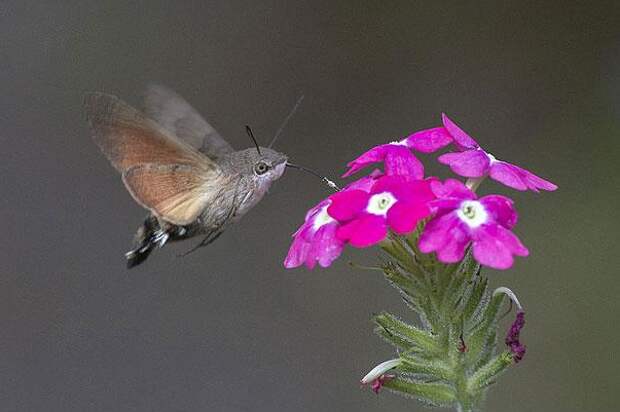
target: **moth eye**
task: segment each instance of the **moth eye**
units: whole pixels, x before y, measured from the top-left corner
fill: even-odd
[[[269,165],[264,162],[260,162],[256,164],[254,169],[257,175],[261,175],[265,173],[269,170]]]

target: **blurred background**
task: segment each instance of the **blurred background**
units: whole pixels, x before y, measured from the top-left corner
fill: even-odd
[[[4,1],[0,3],[0,136],[2,143],[0,210],[3,231],[0,240],[0,411],[387,411],[426,410],[417,403],[385,391],[376,396],[357,382],[371,367],[395,354],[372,331],[371,314],[386,309],[414,320],[379,273],[351,269],[346,262],[374,263],[377,250],[349,250],[326,270],[286,270],[281,266],[293,233],[309,208],[330,192],[314,178],[290,169],[259,205],[209,247],[182,259],[175,257],[194,243],[173,244],[154,254],[146,264],[128,273],[123,255],[145,213],[126,192],[119,177],[91,141],[80,103],[85,91],[106,91],[139,107],[146,83],[159,82],[179,91],[238,149],[251,146],[242,126],[250,123],[261,142],[269,141],[301,92],[307,97],[276,146],[294,160],[337,178],[349,161],[368,148],[438,124],[443,110],[493,154],[529,169],[561,186],[557,192],[537,194],[510,191],[489,181],[480,190],[508,194],[515,200],[521,219],[515,231],[532,253],[507,272],[487,271],[493,285],[514,288],[527,310],[527,325],[522,336],[529,349],[525,360],[507,373],[489,393],[487,411],[614,411],[620,400],[618,305],[618,229],[620,117],[620,6],[618,2],[515,1],[444,2],[302,1],[73,1]],[[448,169],[434,163],[434,156],[421,156],[431,172],[448,177]]]

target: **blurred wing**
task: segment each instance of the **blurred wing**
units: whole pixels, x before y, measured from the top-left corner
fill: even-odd
[[[211,158],[215,159],[235,151],[218,133],[188,102],[171,90],[161,85],[149,85],[146,92],[145,103],[145,112],[147,116],[153,119],[173,135],[177,136]]]
[[[86,96],[85,103],[87,118],[93,130],[93,138],[100,148],[116,169],[123,173],[133,167],[143,164],[192,164],[196,163],[215,164],[186,143],[169,134],[153,121],[147,118],[143,114],[114,96],[101,93],[94,93]]]
[[[172,223],[181,225],[191,223],[210,200],[208,194],[217,177],[221,175],[221,170],[217,164],[184,142],[170,135],[155,123],[130,106],[114,96],[100,93],[95,93],[87,96],[85,100],[86,113],[93,130],[93,138],[103,152],[117,170],[122,173],[124,184],[137,202],[158,216]]]
[[[221,177],[215,169],[200,169],[185,165],[142,165],[131,169],[123,174],[123,181],[131,194],[137,202],[157,216],[177,225],[186,225],[192,223],[218,194],[219,181]]]

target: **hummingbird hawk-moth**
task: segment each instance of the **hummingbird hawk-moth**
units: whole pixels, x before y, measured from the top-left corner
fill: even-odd
[[[216,131],[193,107],[177,94],[162,86],[152,85],[147,88],[144,112],[140,112],[115,96],[102,93],[93,93],[86,96],[85,105],[87,119],[91,126],[94,140],[104,154],[121,175],[124,185],[136,202],[150,212],[135,234],[134,248],[126,253],[127,267],[131,268],[144,262],[154,249],[163,247],[167,242],[187,239],[201,235],[205,237],[192,251],[213,242],[229,225],[237,221],[261,200],[273,182],[280,178],[288,166],[315,172],[287,162],[287,156],[270,148],[275,140],[267,147],[259,147],[249,128],[248,132],[254,141],[255,147],[237,151],[225,140]],[[323,178],[330,186],[335,187],[328,179]]]

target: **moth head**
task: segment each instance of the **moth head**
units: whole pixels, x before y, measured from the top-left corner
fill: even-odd
[[[270,148],[260,147],[250,127],[246,125],[246,132],[253,142],[256,150],[254,153],[251,148],[246,150],[245,154],[249,159],[249,164],[252,165],[252,172],[255,178],[261,182],[270,182],[276,180],[281,177],[286,167],[287,156]]]
[[[287,156],[269,148],[261,147],[260,149],[260,153],[254,153],[256,154],[253,165],[252,171],[255,177],[260,180],[268,180],[272,181],[281,177],[286,167]]]

